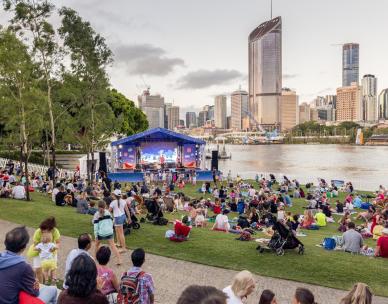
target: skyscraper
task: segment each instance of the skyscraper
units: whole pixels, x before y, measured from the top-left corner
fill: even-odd
[[[346,87],[351,86],[354,82],[358,84],[359,82],[359,44],[355,43],[348,43],[343,45],[343,60],[342,83],[342,87]]]
[[[186,112],[186,128],[191,128],[196,126],[197,124],[196,113],[194,112]]]
[[[299,122],[299,110],[298,97],[296,94],[296,92],[289,89],[283,89],[282,92],[280,107],[281,117],[281,129],[284,130],[289,130],[296,126]]]
[[[180,114],[180,110],[179,106],[172,106],[168,108],[168,129],[173,130],[180,124],[180,120],[179,116]]]
[[[205,124],[207,120],[207,118],[208,112],[205,110],[201,111],[200,110],[198,117],[198,127],[203,127]]]
[[[377,90],[377,80],[375,76],[367,74],[363,76],[362,81],[362,114],[363,112],[362,120],[364,121],[373,122],[378,121],[378,113]]]
[[[355,83],[352,84],[354,85],[345,87],[337,88],[337,94],[336,121],[358,121],[362,120],[362,96],[361,87]]]
[[[226,129],[227,125],[227,99],[225,95],[219,95],[215,97],[214,113],[215,127],[218,128],[222,129]]]
[[[169,115],[170,111],[168,110],[172,107],[172,103],[165,103],[164,108],[165,117],[164,118],[164,128],[168,129],[169,127]]]
[[[310,121],[310,105],[307,103],[305,102],[300,105],[299,106],[299,122],[300,124],[305,122]]]
[[[253,119],[252,124],[275,125],[280,124],[280,101],[282,86],[282,26],[281,17],[278,17],[263,23],[253,30],[249,36],[249,104],[249,109]]]
[[[379,119],[381,119],[388,120],[388,89],[384,89],[379,95]]]
[[[244,91],[240,89],[241,90],[234,91],[231,95],[231,128],[234,130],[241,130],[243,129],[242,122],[243,124],[243,119],[248,116],[248,92]]]
[[[138,100],[139,108],[146,114],[149,124],[149,128],[165,127],[165,123],[164,98],[160,95],[151,95],[149,88],[143,91],[142,95],[138,96]]]

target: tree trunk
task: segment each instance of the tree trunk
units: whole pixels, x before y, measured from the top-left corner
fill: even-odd
[[[89,184],[89,186],[91,181],[90,172],[90,168],[89,163],[90,159],[89,154],[89,150],[87,150],[87,175]]]
[[[29,201],[30,199],[29,186],[28,165],[28,146],[26,128],[26,122],[24,105],[21,92],[19,88],[19,96],[21,104],[21,120],[20,129],[21,133],[22,151],[22,157],[24,161],[24,165],[25,167],[24,172],[26,179],[26,185],[24,185],[26,190],[26,200]],[[23,165],[21,162],[21,167],[23,167]]]
[[[47,83],[47,94],[48,108],[50,121],[51,137],[51,147],[53,167],[54,174],[53,179],[53,185],[57,184],[56,183],[56,146],[55,129],[54,118],[52,106],[51,93],[51,85],[50,80],[46,75]]]
[[[91,182],[93,183],[95,175],[95,166],[94,162],[95,160],[94,156],[94,152],[92,148],[91,155]]]
[[[24,156],[25,173],[26,179],[26,183],[25,187],[26,191],[26,200],[28,201],[32,200],[30,199],[29,184],[30,186],[29,179],[28,162],[28,154],[27,152]]]

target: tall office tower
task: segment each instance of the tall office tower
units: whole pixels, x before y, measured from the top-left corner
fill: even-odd
[[[248,92],[244,91],[240,89],[241,90],[234,91],[231,95],[231,129],[236,130],[242,130],[243,128],[243,122],[244,118],[248,117],[248,100],[249,100],[248,96]]]
[[[359,83],[359,44],[355,43],[348,43],[343,45],[343,50],[342,57],[343,61],[342,74],[342,87],[347,87],[352,85],[352,83]]]
[[[172,106],[168,108],[168,129],[173,130],[180,124],[180,114],[180,110],[179,106]]]
[[[338,121],[362,121],[362,104],[361,87],[356,83],[354,83],[350,86],[337,88],[337,96],[336,119]]]
[[[169,112],[170,114],[169,110],[172,106],[172,103],[165,103],[164,110],[165,115],[164,120],[164,128],[168,129],[169,127],[168,122],[169,124]]]
[[[160,94],[154,95],[150,95],[150,89],[148,88],[147,90],[143,91],[142,95],[138,95],[138,100],[139,108],[146,114],[149,124],[149,128],[155,128],[159,127],[164,128],[165,126],[164,122],[165,122],[164,99]]]
[[[206,106],[207,108],[207,121],[214,121],[215,119],[215,107],[214,105],[212,106]]]
[[[377,78],[373,75],[368,74],[363,76],[362,81],[362,102],[363,114],[362,119],[363,121],[374,122],[378,121],[378,116],[379,116],[378,112],[377,91]]]
[[[379,119],[381,119],[388,120],[388,89],[384,89],[379,95]]]
[[[299,122],[299,110],[298,97],[295,92],[287,88],[283,88],[280,105],[281,119],[281,131],[289,130],[296,126]]]
[[[207,120],[208,112],[209,111],[204,110],[202,111],[200,111],[198,117],[198,127],[203,127],[205,124]]]
[[[219,95],[215,97],[214,113],[215,127],[218,128],[222,129],[226,129],[227,125],[227,97],[224,95]]]
[[[280,102],[282,86],[282,26],[281,17],[278,17],[263,23],[253,30],[249,36],[249,55],[249,109],[252,117],[252,126],[259,124],[271,126],[280,124]]]
[[[197,124],[196,113],[194,112],[186,112],[186,128],[191,128],[196,126]]]
[[[305,102],[300,105],[299,106],[299,122],[300,124],[305,122],[310,121],[310,105],[307,103]]]

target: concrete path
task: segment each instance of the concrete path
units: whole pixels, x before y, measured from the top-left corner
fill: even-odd
[[[174,304],[182,291],[188,286],[192,284],[203,285],[211,285],[221,289],[230,284],[233,277],[237,272],[229,270],[192,263],[149,254],[146,257],[146,262],[144,266],[145,271],[150,272],[153,276],[156,288],[156,303],[167,304]],[[248,304],[257,304],[262,290],[266,289],[270,289],[275,292],[279,304],[291,303],[291,299],[294,292],[297,287],[305,287],[311,290],[314,294],[316,298],[316,302],[320,304],[338,304],[340,300],[347,292],[339,290],[307,284],[284,280],[260,276],[255,276],[257,287],[255,293],[249,297]],[[66,257],[69,251],[77,246],[76,239],[68,237],[62,237],[58,263],[59,271],[58,279],[63,277],[64,266]],[[16,224],[0,220],[0,250],[4,249],[3,244],[6,232],[17,226]],[[123,254],[123,265],[117,268],[114,264],[110,265],[118,275],[127,270],[131,264],[130,261],[130,252]],[[373,304],[388,304],[388,298],[374,297]],[[29,232],[33,235],[34,229],[29,228]]]

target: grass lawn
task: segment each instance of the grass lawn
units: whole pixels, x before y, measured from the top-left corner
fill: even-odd
[[[255,249],[258,243],[235,241],[236,235],[211,231],[209,225],[208,228],[193,228],[189,241],[181,243],[174,243],[164,238],[165,231],[172,228],[171,223],[167,227],[148,224],[141,224],[141,229],[133,231],[127,239],[127,245],[131,248],[142,247],[149,253],[220,267],[238,270],[246,269],[261,275],[286,279],[342,289],[350,289],[355,282],[363,282],[369,285],[376,295],[388,296],[387,280],[388,276],[388,260],[351,255],[343,252],[325,250],[316,246],[325,237],[339,234],[337,230],[338,224],[334,223],[318,231],[307,231],[308,236],[299,238],[305,245],[305,255],[298,255],[296,251],[290,250],[283,256],[279,257],[272,253],[259,254]],[[55,216],[58,222],[59,230],[63,235],[75,237],[84,232],[92,232],[91,216],[77,214],[74,208],[66,207],[56,207],[46,195],[34,193],[32,202],[17,201],[0,199],[0,218],[32,227],[37,227],[43,218],[50,216]],[[294,200],[294,206],[290,210],[296,213],[303,213],[302,206],[307,204],[302,200]],[[199,196],[194,187],[187,185],[184,192],[190,196]],[[367,239],[367,244],[375,246],[375,241]],[[265,237],[259,231],[255,237]],[[175,213],[174,217],[181,217]]]

